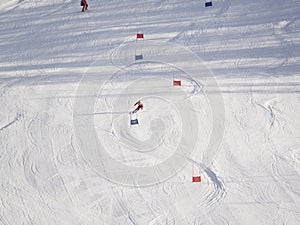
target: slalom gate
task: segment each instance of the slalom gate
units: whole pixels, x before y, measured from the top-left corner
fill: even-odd
[[[182,82],[181,81],[181,74],[178,76],[180,77],[175,79],[174,72],[173,74],[173,86],[181,86]]]
[[[208,1],[206,0],[205,3],[205,7],[211,7],[213,5],[212,2],[213,1]]]
[[[193,163],[192,168],[192,182],[201,182],[200,167],[199,169],[195,174],[195,167]]]
[[[133,125],[138,125],[139,124],[138,120],[137,115],[136,113],[130,113],[130,123],[131,127]]]
[[[140,60],[142,60],[144,58],[142,52],[142,48],[137,48],[135,51],[135,61]],[[140,41],[140,40],[144,41],[144,33],[142,32],[137,31],[136,37],[136,41]]]

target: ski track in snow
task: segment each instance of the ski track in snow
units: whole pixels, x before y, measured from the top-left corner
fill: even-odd
[[[298,224],[300,220],[299,202],[300,191],[299,92],[300,38],[299,5],[298,1],[241,1],[231,0],[213,1],[213,7],[204,8],[202,1],[153,0],[131,1],[88,1],[90,10],[84,13],[80,12],[79,2],[70,0],[32,1],[0,1],[0,52],[0,176],[0,224],[96,224],[152,224],[178,225],[185,224]],[[182,123],[188,123],[192,137],[193,126],[192,115],[197,115],[199,126],[197,146],[194,153],[183,168],[163,182],[144,187],[120,185],[110,182],[98,173],[86,158],[75,131],[74,118],[85,120],[93,118],[99,139],[110,156],[129,166],[154,165],[165,160],[173,154],[180,141]],[[205,97],[217,94],[223,94],[226,114],[224,137],[218,153],[211,165],[203,165],[204,149],[208,144],[211,128],[211,109]],[[164,61],[166,54],[171,60],[183,59],[175,44],[188,47],[202,59],[218,80],[218,85],[204,83],[208,74],[203,74],[203,68],[196,68],[199,72],[197,79],[181,71],[179,66],[170,64]],[[105,73],[108,78],[93,96],[88,92],[76,97],[76,90],[84,73],[88,78],[86,83],[97,83]],[[145,102],[145,109],[137,114],[141,124],[136,130],[128,125],[129,119],[128,112],[137,98]],[[74,102],[76,98],[89,100],[95,98],[94,112],[90,114],[74,115]],[[191,183],[193,166],[200,171],[202,183]],[[172,76],[182,75],[183,87],[172,87]],[[136,32],[145,32],[145,41],[135,40]],[[145,58],[139,62],[135,60],[135,54],[142,54]],[[155,171],[158,176],[163,173],[158,166]],[[97,59],[101,64],[92,65]],[[188,100],[194,104],[189,108]]]

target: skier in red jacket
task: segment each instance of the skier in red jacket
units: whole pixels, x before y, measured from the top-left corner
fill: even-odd
[[[137,104],[137,108],[133,111],[133,113],[137,113],[140,109],[144,109],[142,108],[144,107],[142,102],[140,100],[138,101],[133,105],[136,106]]]
[[[85,9],[86,11],[88,7],[88,4],[86,0],[81,0],[82,11],[83,13]]]

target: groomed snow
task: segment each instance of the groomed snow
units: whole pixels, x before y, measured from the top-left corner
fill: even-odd
[[[300,45],[300,2],[296,0],[277,1],[215,0],[212,7],[204,7],[204,1],[167,0],[109,1],[88,0],[89,10],[82,14],[79,0],[18,0],[0,1],[0,225],[30,224],[103,225],[136,225],[265,224],[300,224],[300,218]],[[135,115],[129,114],[137,100],[144,102],[144,108]],[[173,86],[173,79],[181,79],[183,86]],[[144,33],[144,40],[136,40],[136,33]],[[130,125],[130,118],[139,120],[139,125]],[[192,182],[192,176],[201,176],[201,182]],[[135,60],[138,55],[144,59]]]

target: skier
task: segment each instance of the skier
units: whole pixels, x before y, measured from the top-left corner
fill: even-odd
[[[85,9],[86,11],[88,7],[88,4],[86,0],[81,0],[82,11],[83,13]]]
[[[137,113],[140,109],[144,109],[142,108],[144,107],[142,102],[140,100],[138,101],[133,105],[138,107],[133,111],[133,113]]]

